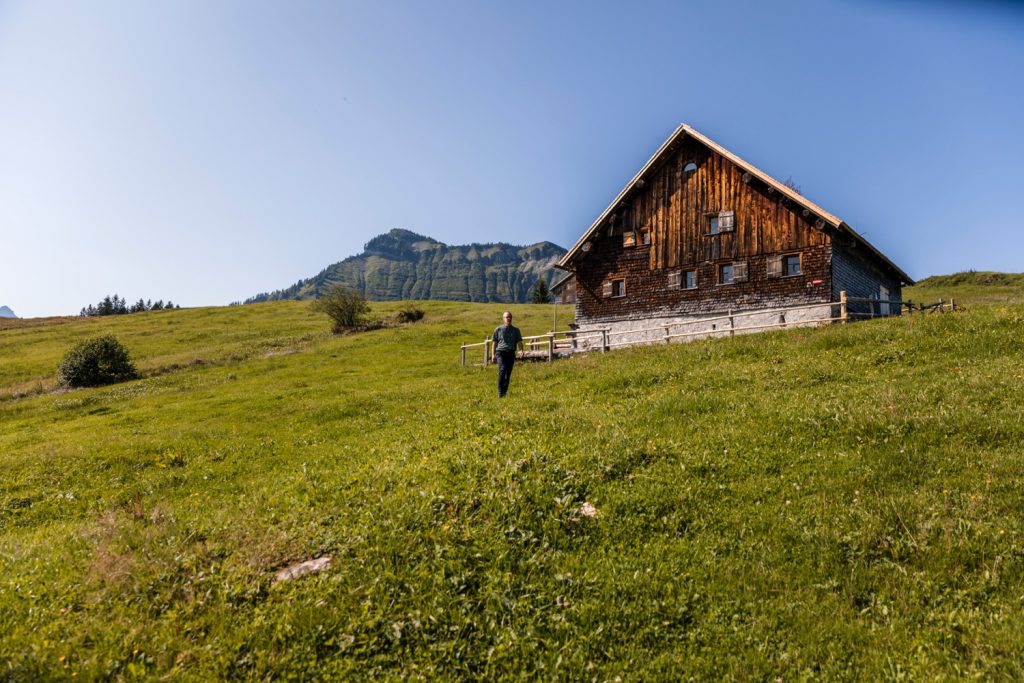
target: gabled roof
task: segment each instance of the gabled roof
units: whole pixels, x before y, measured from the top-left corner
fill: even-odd
[[[636,185],[655,166],[666,156],[687,136],[696,140],[711,150],[727,159],[739,168],[757,178],[774,190],[815,215],[836,230],[845,233],[865,247],[892,270],[907,284],[915,284],[912,279],[846,223],[771,176],[749,163],[683,122],[660,147],[583,235],[563,257],[556,266],[568,271],[567,265],[578,256],[582,247],[597,231],[599,227],[617,208]]]

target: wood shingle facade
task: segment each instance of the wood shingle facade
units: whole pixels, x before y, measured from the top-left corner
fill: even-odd
[[[685,124],[680,126],[558,264],[574,275],[577,322],[582,328],[636,326],[637,322],[697,318],[729,311],[766,310],[837,301],[841,290],[853,296],[900,302],[902,286],[913,281],[847,224]]]

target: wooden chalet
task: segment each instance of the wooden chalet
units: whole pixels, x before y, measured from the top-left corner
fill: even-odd
[[[791,321],[822,319],[844,291],[852,298],[879,302],[871,310],[883,315],[900,313],[901,287],[914,281],[846,223],[684,123],[678,127],[557,265],[572,276],[559,282],[556,293],[572,291],[576,305],[576,320],[581,330],[600,327],[619,334],[660,324],[674,324],[734,312],[765,311],[765,320],[779,318],[772,311],[803,306],[803,311]],[[807,305],[820,303],[825,314]]]

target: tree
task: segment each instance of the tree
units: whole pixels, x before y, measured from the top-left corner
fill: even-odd
[[[355,289],[339,284],[335,284],[321,297],[312,302],[312,309],[324,313],[332,320],[332,332],[338,333],[367,326],[369,322],[367,315],[370,308],[363,295]]]
[[[136,378],[138,375],[126,349],[115,337],[108,335],[87,340],[72,348],[64,357],[58,369],[58,382],[62,387],[82,387],[103,385]]]
[[[532,297],[532,303],[536,304],[547,303],[551,303],[551,296],[545,279],[541,277],[533,288]]]

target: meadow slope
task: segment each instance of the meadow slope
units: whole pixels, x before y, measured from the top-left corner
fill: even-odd
[[[1024,475],[1021,467],[1024,305],[977,305],[957,314],[927,315],[581,356],[561,363],[517,365],[509,398],[496,400],[493,369],[458,367],[458,343],[483,339],[500,317],[498,305],[417,302],[428,315],[418,324],[337,338],[305,303],[281,302],[242,307],[164,311],[97,320],[68,320],[0,329],[0,680],[411,679],[678,680],[1024,678]],[[62,353],[79,338],[114,332],[134,355],[145,378],[113,387],[59,392],[51,380]],[[276,569],[323,554],[334,558],[330,569],[292,582],[273,584]],[[517,321],[528,334],[547,331],[551,307],[516,306]],[[580,514],[585,501],[599,510],[596,519]],[[382,316],[400,305],[377,304]]]

